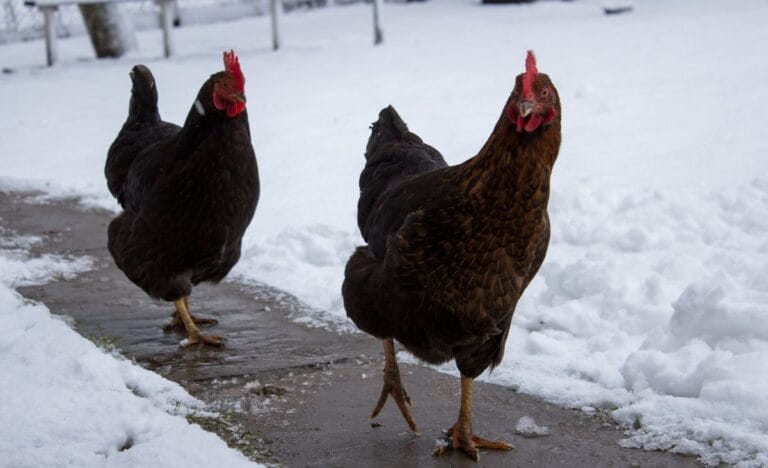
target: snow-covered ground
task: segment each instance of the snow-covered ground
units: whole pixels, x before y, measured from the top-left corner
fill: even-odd
[[[213,434],[187,422],[184,416],[198,410],[205,415],[203,405],[178,385],[118,356],[113,356],[76,333],[60,318],[54,318],[44,305],[29,302],[14,291],[15,287],[42,283],[58,277],[70,277],[91,267],[91,259],[52,255],[33,257],[27,252],[30,246],[44,240],[36,237],[18,236],[0,226],[0,367],[3,373],[0,399],[0,466],[17,468],[60,467],[162,467],[203,465],[241,467],[256,466]]]
[[[633,428],[624,444],[696,454],[708,463],[729,462],[756,466],[768,464],[768,238],[768,140],[762,130],[768,118],[768,28],[768,4],[761,0],[637,0],[633,13],[606,17],[597,1],[543,2],[520,6],[482,6],[471,0],[435,0],[424,4],[386,4],[384,47],[372,47],[370,8],[362,5],[293,13],[284,17],[284,50],[271,52],[267,17],[175,30],[178,57],[161,60],[160,32],[140,33],[140,53],[126,59],[94,61],[86,37],[61,41],[61,65],[45,70],[41,41],[0,47],[0,64],[16,71],[0,76],[1,187],[43,187],[55,195],[79,194],[89,203],[114,208],[102,177],[106,149],[125,118],[130,82],[126,73],[136,61],[149,65],[157,77],[162,117],[182,122],[203,79],[221,67],[221,50],[233,48],[239,53],[246,77],[250,121],[262,179],[262,198],[233,279],[265,282],[293,293],[317,310],[306,322],[348,330],[339,291],[346,259],[360,239],[355,222],[357,186],[369,124],[384,105],[394,104],[411,127],[455,164],[474,154],[490,132],[530,47],[536,51],[540,70],[550,75],[563,98],[563,145],[554,175],[551,208],[553,237],[547,260],[518,307],[503,365],[484,378],[573,407],[615,409],[614,416]],[[15,270],[2,269],[3,284],[12,284]],[[10,313],[24,314],[19,301]]]

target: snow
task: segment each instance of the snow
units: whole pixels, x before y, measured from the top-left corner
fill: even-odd
[[[60,65],[45,70],[41,41],[0,46],[0,61],[15,72],[0,76],[2,188],[42,188],[51,196],[82,195],[85,204],[116,208],[106,190],[102,172],[106,150],[125,117],[130,83],[126,74],[135,62],[146,63],[156,75],[163,118],[182,122],[203,79],[221,67],[221,50],[236,49],[246,76],[250,122],[262,179],[262,198],[231,280],[267,283],[296,295],[309,306],[302,322],[347,331],[353,329],[345,317],[340,292],[345,261],[361,240],[356,225],[357,182],[369,125],[383,106],[393,103],[411,127],[455,164],[474,154],[489,134],[529,48],[536,50],[540,70],[551,75],[563,102],[563,144],[552,182],[552,243],[545,263],[518,306],[502,366],[482,378],[571,407],[607,411],[629,428],[623,445],[694,454],[710,465],[722,462],[753,466],[768,464],[768,273],[768,144],[762,129],[768,117],[768,57],[766,53],[768,4],[760,0],[636,1],[633,12],[606,17],[600,1],[544,2],[517,6],[482,6],[467,0],[385,5],[385,45],[372,47],[370,6],[336,7],[284,15],[281,52],[271,52],[268,17],[174,30],[178,57],[163,61],[159,31],[139,33],[140,51],[125,59],[94,61],[86,37],[60,41]],[[21,256],[17,268],[44,268]],[[439,369],[455,373],[452,363]]]
[[[70,466],[84,467],[183,466],[200,462],[233,467],[257,466],[212,434],[187,422],[184,416],[191,413],[207,414],[202,404],[179,386],[121,357],[106,352],[72,330],[63,319],[52,316],[44,305],[26,300],[14,291],[14,287],[43,283],[58,277],[68,278],[93,267],[91,258],[54,255],[32,256],[28,249],[44,239],[17,236],[0,226],[0,366],[3,370],[4,385],[0,385],[0,454],[3,466],[15,467]],[[206,447],[205,451],[195,450],[200,446]]]
[[[515,426],[515,432],[523,437],[532,438],[549,435],[550,431],[549,427],[538,425],[532,417],[528,416],[522,416],[517,422]]]

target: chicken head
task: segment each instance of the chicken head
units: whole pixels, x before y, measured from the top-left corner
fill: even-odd
[[[219,110],[226,110],[227,115],[231,118],[236,116],[245,109],[245,104],[244,87],[245,79],[240,67],[239,60],[233,51],[228,52],[224,52],[224,59],[225,71],[217,77],[212,95],[214,106]]]
[[[526,60],[526,71],[517,77],[515,86],[506,108],[506,112],[508,117],[516,127],[517,132],[533,132],[552,123],[558,113],[558,99],[557,92],[546,74],[539,73],[536,64],[536,60],[533,52],[528,50]]]

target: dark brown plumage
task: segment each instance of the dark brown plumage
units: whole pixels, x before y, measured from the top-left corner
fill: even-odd
[[[468,406],[471,380],[488,368],[500,364],[516,303],[542,263],[547,249],[550,231],[547,209],[551,171],[560,147],[560,106],[556,90],[546,75],[538,73],[531,54],[526,73],[518,76],[514,90],[488,140],[477,155],[459,166],[448,166],[438,152],[409,130],[391,106],[381,111],[368,142],[365,167],[360,178],[361,194],[358,207],[358,224],[368,245],[358,248],[347,263],[343,293],[347,313],[360,329],[386,341],[394,338],[419,358],[434,364],[454,359],[464,379],[461,417],[451,430],[452,444],[477,459],[477,447],[508,448],[506,444],[475,438],[473,443]],[[399,378],[393,352],[386,351],[385,389],[373,416],[377,415],[388,393],[392,393],[411,427],[416,430],[406,406],[409,402]]]
[[[160,120],[157,108],[157,93],[153,76],[148,68],[138,64],[132,71],[133,86],[128,118],[109,150],[105,171],[109,189],[125,210],[109,224],[108,248],[119,268],[150,296],[176,303],[176,311],[172,325],[185,325],[190,343],[222,344],[222,338],[201,335],[195,324],[212,322],[191,316],[188,311],[188,298],[194,285],[204,281],[219,282],[239,260],[242,237],[254,214],[259,195],[259,179],[244,102],[242,74],[234,54],[225,54],[225,71],[214,74],[204,82],[182,128]]]

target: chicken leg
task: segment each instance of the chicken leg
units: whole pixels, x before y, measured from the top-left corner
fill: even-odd
[[[197,344],[203,344],[220,347],[224,346],[224,339],[219,336],[201,334],[192,317],[188,310],[186,298],[175,300],[174,303],[188,335],[185,343],[182,344],[182,347],[188,347]]]
[[[164,331],[169,331],[175,328],[184,326],[178,306],[172,315],[171,321],[163,327]],[[214,325],[218,323],[218,320],[210,318],[197,317],[190,312],[189,314],[193,322],[197,325]],[[188,296],[185,296],[183,299],[185,306],[189,312]]]
[[[484,439],[474,435],[472,430],[471,413],[472,388],[473,380],[462,375],[461,378],[461,402],[459,416],[457,421],[445,434],[445,445],[441,445],[434,451],[433,455],[440,456],[449,448],[458,449],[475,461],[479,461],[479,448],[485,448],[499,450],[509,450],[514,449],[512,445],[502,441],[493,441]]]
[[[383,342],[385,356],[384,383],[382,391],[378,402],[371,415],[371,418],[375,418],[381,411],[389,395],[392,396],[411,431],[419,432],[408,407],[411,403],[410,399],[405,390],[402,384],[394,350],[394,343],[392,338],[385,338]]]

